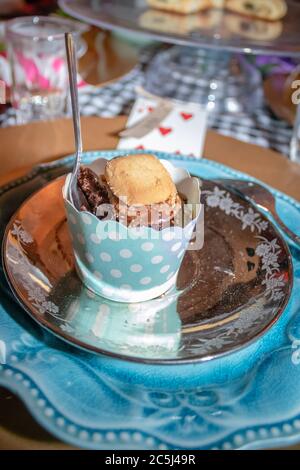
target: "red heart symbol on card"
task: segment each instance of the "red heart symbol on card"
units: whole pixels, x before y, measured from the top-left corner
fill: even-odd
[[[172,128],[159,127],[159,132],[160,132],[162,136],[166,136],[168,134],[172,132]]]
[[[189,119],[193,118],[193,114],[189,113],[187,113],[181,112],[180,114],[184,120],[191,120]]]
[[[146,148],[142,145],[139,145],[138,147],[137,145],[135,149],[138,150],[143,150]]]
[[[153,107],[149,106],[148,109],[149,112],[151,112],[155,109]]]

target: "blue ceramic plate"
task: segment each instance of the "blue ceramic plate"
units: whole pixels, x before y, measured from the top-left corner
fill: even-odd
[[[248,347],[224,357],[198,364],[166,365],[150,365],[131,363],[107,357],[96,356],[66,345],[36,325],[13,300],[2,273],[1,277],[0,338],[1,360],[0,383],[18,394],[40,424],[62,440],[85,448],[111,449],[208,449],[259,448],[292,444],[300,440],[300,322],[298,316],[300,305],[299,291],[300,283],[300,250],[290,244],[294,268],[294,285],[290,301],[278,322],[263,336]],[[33,173],[0,190],[1,227],[3,227],[24,198],[53,178],[65,172],[72,159],[68,158],[59,162],[42,166]],[[246,176],[215,163],[205,160],[197,161],[161,154],[163,158],[173,159],[177,166],[185,166],[192,173],[206,178],[235,177],[242,178]],[[274,190],[280,216],[296,232],[300,222],[300,205],[286,196]],[[99,154],[85,154],[86,160],[90,160]],[[101,152],[101,156],[108,157],[115,152]]]

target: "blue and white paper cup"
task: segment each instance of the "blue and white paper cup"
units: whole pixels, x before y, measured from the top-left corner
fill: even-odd
[[[140,302],[156,298],[166,292],[175,285],[178,272],[185,252],[188,246],[202,207],[200,203],[200,187],[198,178],[193,177],[184,169],[176,167],[166,160],[160,160],[169,172],[176,186],[179,193],[187,198],[187,204],[194,208],[193,218],[183,227],[179,226],[167,227],[160,231],[149,227],[134,228],[125,226],[120,222],[113,220],[101,220],[91,213],[77,210],[68,199],[70,179],[71,175],[67,176],[63,190],[63,194],[73,246],[76,267],[79,275],[84,284],[91,290],[104,297],[118,302]],[[107,160],[102,158],[86,166],[99,175],[104,174],[104,170]]]

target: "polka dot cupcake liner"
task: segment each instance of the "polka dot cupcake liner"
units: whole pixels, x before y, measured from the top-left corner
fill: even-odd
[[[188,246],[201,209],[200,200],[200,189],[198,179],[190,176],[186,170],[174,167],[169,161],[161,160],[162,164],[168,169],[179,192],[187,198],[188,203],[196,206],[195,217],[183,228],[178,226],[166,228],[160,231],[155,230],[149,227],[136,228],[128,227],[114,220],[100,220],[93,214],[77,210],[67,198],[71,175],[68,175],[63,191],[63,195],[67,214],[68,224],[71,235],[77,270],[82,281],[88,288],[106,298],[121,302],[139,302],[148,300],[158,297],[175,285],[178,272],[185,252]],[[107,159],[98,159],[88,166],[98,174],[103,174]]]

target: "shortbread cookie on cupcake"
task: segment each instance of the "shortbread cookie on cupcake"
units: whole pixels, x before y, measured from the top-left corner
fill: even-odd
[[[286,15],[287,11],[287,5],[285,0],[226,0],[226,9],[240,14],[268,21],[277,21],[281,19]]]
[[[108,162],[105,169],[105,176],[107,184],[112,192],[117,198],[126,197],[129,205],[139,204],[148,205],[167,201],[174,202],[177,194],[176,186],[167,170],[155,156],[148,154],[143,155],[133,155],[115,158]]]

